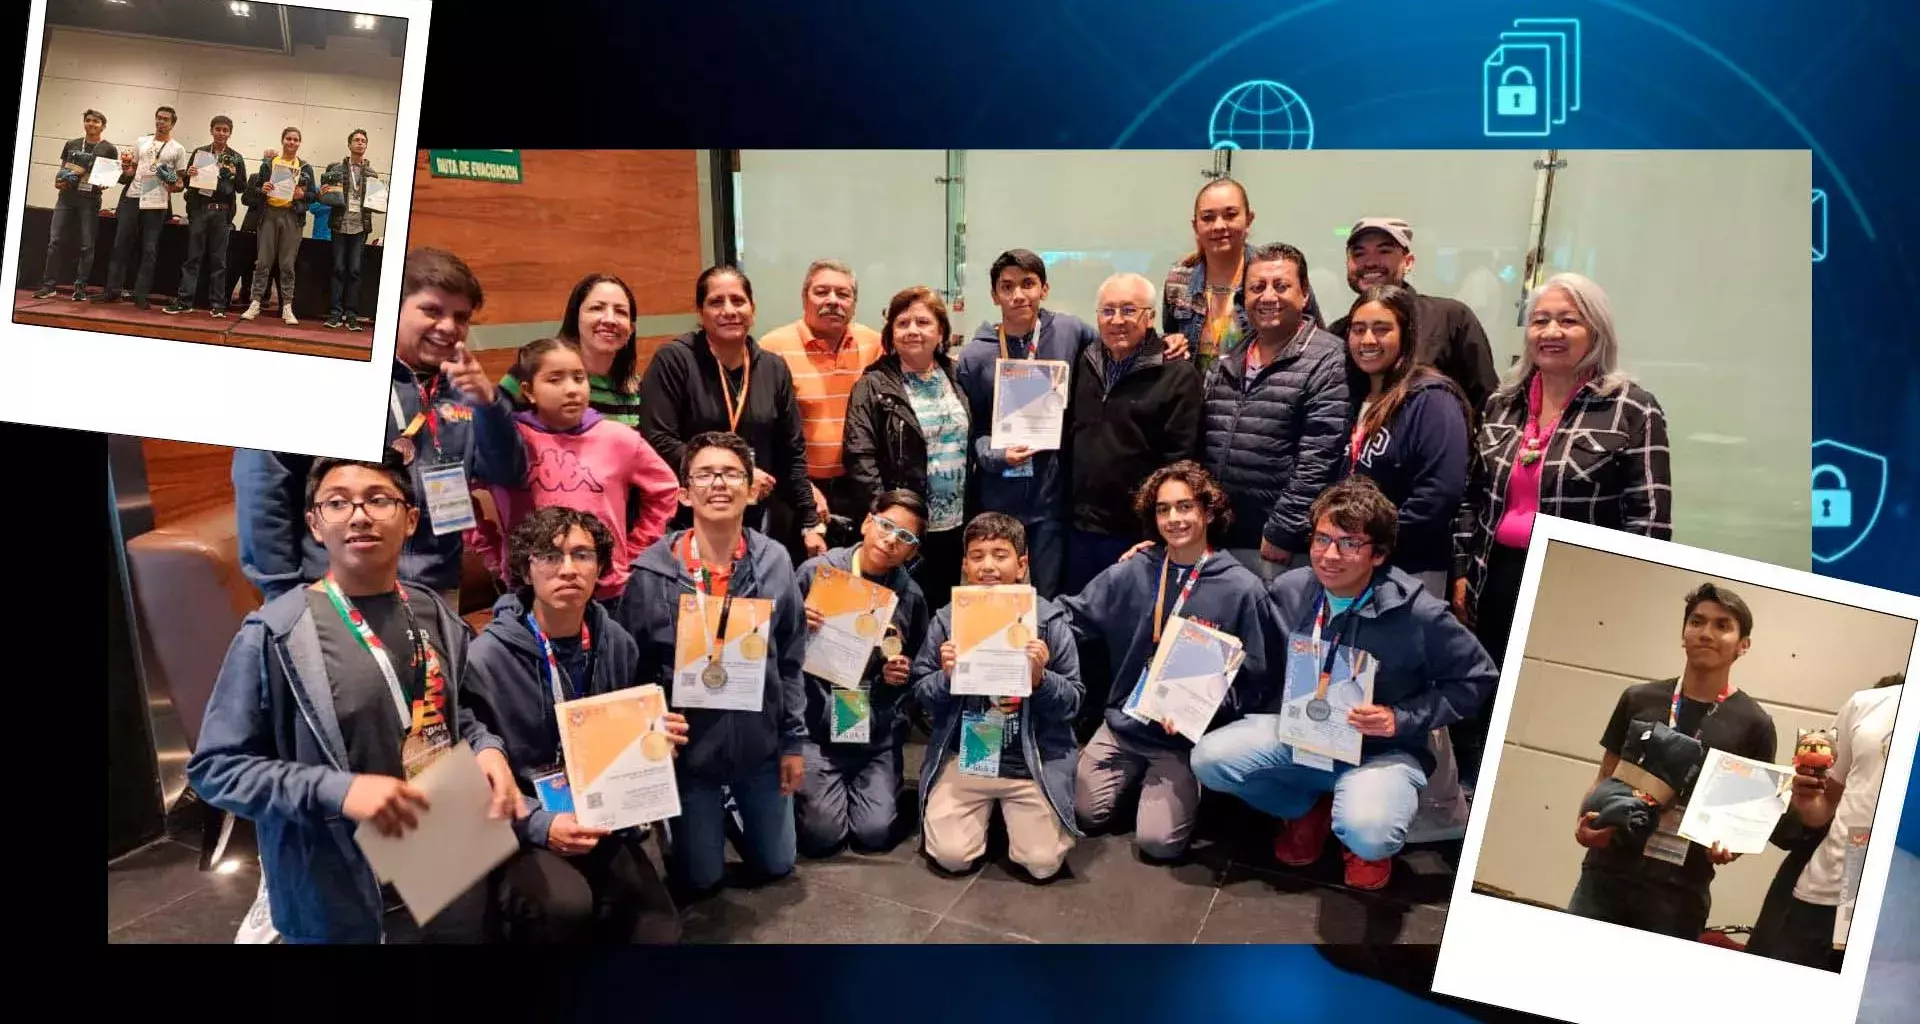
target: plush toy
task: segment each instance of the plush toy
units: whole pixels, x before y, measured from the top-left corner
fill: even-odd
[[[74,187],[80,184],[82,180],[78,173],[64,166],[56,174],[56,180],[63,183],[70,188]]]
[[[1691,788],[1704,764],[1706,749],[1697,739],[1676,731],[1663,722],[1635,720],[1630,724],[1614,775],[1598,784],[1582,806],[1582,813],[1596,813],[1591,828],[1615,828],[1614,845],[1638,849],[1657,828],[1663,810]]]
[[[172,166],[167,164],[160,164],[156,170],[156,176],[169,187],[178,181],[178,174]]]
[[[1834,763],[1834,756],[1831,733],[1826,730],[1800,730],[1792,763],[1799,774],[1817,777],[1823,777]]]

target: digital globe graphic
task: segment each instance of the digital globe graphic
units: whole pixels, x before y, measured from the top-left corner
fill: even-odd
[[[1214,149],[1311,149],[1313,144],[1314,130],[1311,112],[1299,95],[1286,85],[1268,80],[1253,80],[1235,86],[1223,95],[1212,112],[1209,127],[1209,146]]]

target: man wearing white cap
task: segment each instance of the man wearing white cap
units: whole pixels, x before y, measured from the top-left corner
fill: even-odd
[[[1486,333],[1470,307],[1456,299],[1420,294],[1416,310],[1415,362],[1432,367],[1454,380],[1463,390],[1477,416],[1499,382]],[[1414,268],[1413,229],[1403,218],[1367,217],[1355,222],[1347,241],[1347,281],[1356,295],[1373,285],[1392,283],[1413,289],[1407,278]],[[1328,332],[1345,340],[1350,317],[1342,316],[1328,327]]]

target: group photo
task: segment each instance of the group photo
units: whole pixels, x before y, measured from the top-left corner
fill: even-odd
[[[1537,517],[1806,567],[1806,468],[1753,463],[1809,444],[1808,342],[1779,310],[1807,307],[1804,232],[1805,153],[1095,153],[524,150],[516,183],[419,177],[405,256],[385,448],[378,462],[146,441],[115,450],[140,481],[146,528],[125,541],[125,563],[150,693],[178,850],[210,875],[197,942],[1087,942],[1436,943],[1440,938],[1508,660],[1528,660],[1508,743],[1616,767],[1650,678],[1681,694],[1669,657],[1611,662],[1618,636],[1587,637],[1578,596],[1561,597],[1553,635],[1536,607],[1528,650],[1509,649]],[[1591,766],[1549,802],[1565,823],[1514,819],[1515,863],[1480,867],[1490,888],[1595,916],[1644,901],[1581,877],[1572,808],[1602,786]],[[1782,612],[1739,583],[1597,581],[1616,569],[1557,564],[1578,591],[1644,609],[1649,632],[1707,617],[1728,660]],[[1587,717],[1529,691],[1535,646],[1556,635],[1616,681]],[[1727,272],[1779,285],[1745,308],[1708,307],[1688,268],[1705,243],[1727,252]],[[1715,925],[1752,923],[1759,904],[1732,897],[1660,925],[1706,942]],[[1754,685],[1757,698],[1830,715],[1904,662],[1813,701]],[[1730,754],[1782,764],[1746,713]],[[1718,401],[1731,385],[1779,398],[1770,404]],[[137,916],[109,936],[149,942]],[[1706,686],[1687,647],[1687,696]]]
[[[379,284],[407,22],[403,19],[275,4],[169,0],[132,6],[52,0],[47,11],[13,301],[14,323],[366,361]]]

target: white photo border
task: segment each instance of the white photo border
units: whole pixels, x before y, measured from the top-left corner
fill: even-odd
[[[295,0],[289,6],[405,19],[407,26],[394,138],[394,154],[370,356],[366,361],[266,351],[16,323],[10,307],[0,325],[0,336],[16,353],[59,353],[62,362],[77,363],[118,386],[108,402],[76,402],[72,389],[17,386],[0,390],[0,419],[27,424],[238,447],[351,458],[378,458],[383,445],[418,146],[419,113],[428,47],[431,0]],[[27,28],[4,255],[9,280],[18,266],[46,22],[46,0],[33,0]],[[13,364],[23,369],[47,361],[16,356]]]

